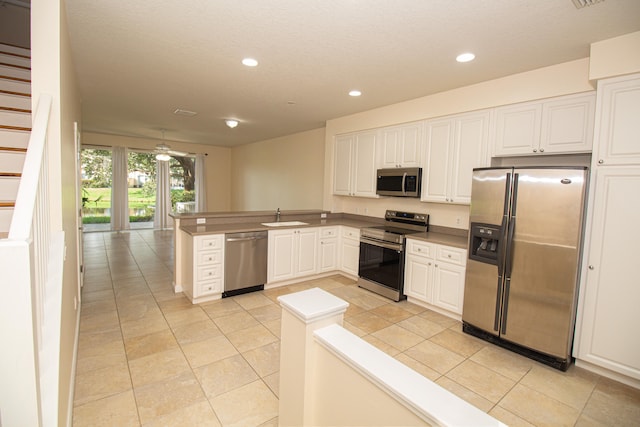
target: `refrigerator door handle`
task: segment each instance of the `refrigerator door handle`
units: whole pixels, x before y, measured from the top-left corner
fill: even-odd
[[[499,331],[500,320],[501,302],[503,279],[501,275],[499,275],[498,278],[497,290],[495,307],[494,324],[494,328],[493,326],[494,331]]]
[[[508,228],[507,239],[507,254],[505,258],[505,270],[504,275],[506,280],[511,280],[511,274],[513,265],[513,238],[515,231],[516,217],[511,217]]]
[[[506,334],[507,318],[509,302],[510,282],[511,280],[509,276],[505,281],[504,298],[503,310],[502,314],[501,335]]]
[[[511,202],[511,216],[509,221],[506,246],[507,252],[505,262],[505,270],[504,274],[505,278],[503,303],[502,307],[501,326],[501,333],[502,335],[506,334],[507,320],[509,301],[510,286],[513,263],[513,241],[516,224],[516,212],[518,192],[518,184],[519,174],[515,173],[514,176],[512,201]]]
[[[497,260],[498,278],[495,308],[494,323],[494,331],[499,331],[502,293],[503,293],[503,283],[504,261],[504,253],[507,237],[506,229],[507,223],[507,217],[506,213],[503,217],[501,227],[501,234],[497,254]]]
[[[511,186],[512,174],[508,172],[506,175],[503,217],[500,230],[501,230],[501,234],[499,242],[497,257],[498,278],[495,308],[494,323],[494,331],[499,331],[501,318],[502,299],[503,289],[504,259],[505,249],[507,249],[508,236],[507,229],[509,209],[509,204],[511,197]]]

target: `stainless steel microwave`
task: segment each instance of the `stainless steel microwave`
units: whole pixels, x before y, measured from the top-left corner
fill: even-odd
[[[414,168],[399,168],[377,169],[377,179],[376,192],[378,195],[385,196],[412,197],[416,198],[420,197],[421,191],[421,179],[422,169],[418,167]]]

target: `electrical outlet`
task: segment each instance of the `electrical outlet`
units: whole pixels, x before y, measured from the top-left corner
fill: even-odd
[[[461,219],[462,218],[458,217],[456,219],[456,225],[460,225],[461,223]]]
[[[320,217],[322,218],[320,219],[324,219],[327,218],[327,214],[325,213],[321,213]]]
[[[359,213],[359,209],[357,206],[355,209],[355,213],[358,214]]]
[[[368,208],[364,208],[364,214],[367,214],[368,212]]]
[[[206,218],[197,218],[196,220],[196,224],[200,225],[202,224],[206,224]]]

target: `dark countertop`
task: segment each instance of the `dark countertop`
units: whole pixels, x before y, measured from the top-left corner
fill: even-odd
[[[407,238],[418,240],[426,241],[432,243],[440,244],[463,249],[467,249],[468,241],[466,236],[455,235],[437,232],[426,232],[422,233],[419,233],[408,235]]]
[[[329,218],[327,219],[302,220],[308,224],[306,225],[271,227],[265,226],[258,222],[246,222],[219,224],[193,225],[184,225],[180,227],[180,230],[192,236],[211,234],[219,234],[243,232],[275,230],[284,229],[294,229],[314,227],[337,226],[347,226],[359,229],[365,227],[380,225],[379,221],[369,221],[360,219],[342,218]],[[453,233],[443,232],[444,227],[439,227],[431,226],[435,231],[411,234],[408,237],[413,239],[465,249],[468,243],[466,230],[462,230],[452,229]]]
[[[371,222],[340,218],[338,219],[328,219],[304,220],[308,225],[285,226],[273,227],[266,226],[258,222],[215,224],[181,226],[180,230],[185,232],[193,236],[209,234],[218,234],[244,232],[289,229],[294,229],[315,227],[336,226],[342,225],[357,228],[379,225],[379,222]]]

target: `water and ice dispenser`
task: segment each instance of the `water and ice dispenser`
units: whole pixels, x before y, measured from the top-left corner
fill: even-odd
[[[469,258],[481,262],[497,265],[501,240],[503,233],[500,226],[485,224],[471,223],[469,253]]]

